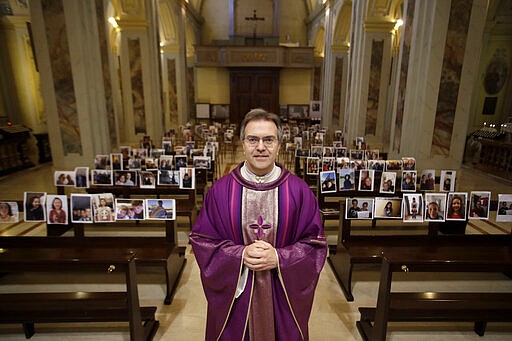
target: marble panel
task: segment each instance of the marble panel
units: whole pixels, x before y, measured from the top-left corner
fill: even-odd
[[[177,126],[177,113],[178,107],[177,90],[176,67],[176,60],[169,58],[167,61],[167,72],[168,92],[168,96],[167,100],[168,100],[170,120],[173,126]]]
[[[452,0],[444,53],[442,71],[442,75],[439,86],[439,94],[437,104],[431,152],[432,156],[436,155],[447,156],[449,155],[451,143],[460,85],[461,75],[463,64],[470,18],[472,5],[473,0]]]
[[[71,62],[63,5],[62,1],[42,0],[42,9],[45,26],[51,65],[51,70],[58,114],[60,132],[63,146],[62,146],[64,155],[71,153],[81,154],[82,150],[79,121],[78,117]]]
[[[397,105],[395,123],[395,127],[393,145],[393,150],[400,154],[400,148],[402,131],[406,86],[409,63],[411,43],[412,42],[414,14],[415,4],[416,4],[415,0],[409,0],[407,4],[407,12],[403,27],[402,36],[403,38],[401,62],[399,73],[399,82],[397,96]]]
[[[365,135],[376,135],[377,118],[379,103],[379,98],[381,78],[383,56],[384,42],[383,40],[379,41],[373,40],[372,44],[369,85],[368,92],[366,115]]]
[[[109,125],[108,129],[110,136],[110,140],[111,146],[115,146],[117,143],[117,134],[115,122],[115,114],[113,105],[112,84],[112,80],[110,76],[108,53],[109,46],[108,41],[108,36],[105,25],[100,24],[98,27],[99,40],[100,48],[102,71],[105,95],[105,100],[107,120]],[[98,22],[102,23],[105,17],[104,9],[102,0],[96,0],[96,14]]]
[[[338,57],[335,61],[335,67],[333,85],[333,98],[332,111],[333,123],[339,120],[341,101],[342,92],[343,72],[343,67],[344,59]],[[335,124],[332,125],[336,126]]]
[[[138,39],[128,39],[128,45],[131,80],[132,98],[135,133],[145,133],[146,131],[145,103],[144,99],[142,70],[141,51],[140,40]]]

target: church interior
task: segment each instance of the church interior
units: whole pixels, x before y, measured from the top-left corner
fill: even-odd
[[[488,216],[484,219],[463,219],[462,237],[508,237],[512,236],[512,5],[509,0],[13,0],[0,1],[0,202],[18,202],[19,221],[0,224],[0,296],[12,293],[118,291],[129,287],[121,271],[106,275],[91,271],[67,272],[36,271],[6,272],[1,258],[11,237],[77,238],[77,225],[84,226],[86,238],[128,237],[163,237],[162,221],[154,220],[85,224],[76,216],[59,225],[22,219],[27,192],[67,196],[114,192],[120,197],[177,199],[172,209],[173,249],[181,265],[176,274],[171,300],[164,302],[170,283],[159,265],[137,266],[136,285],[141,306],[154,306],[159,324],[147,340],[204,340],[207,302],[203,294],[199,269],[187,238],[209,186],[245,159],[237,127],[248,110],[261,107],[280,116],[286,132],[277,162],[305,180],[320,200],[329,201],[322,216],[331,255],[339,254],[349,197],[380,197],[376,174],[372,192],[342,191],[341,176],[335,193],[324,193],[318,176],[331,168],[323,162],[327,148],[337,166],[345,162],[365,170],[373,160],[414,160],[413,173],[419,177],[423,170],[433,170],[441,193],[440,171],[449,171],[455,180],[449,192],[467,194],[467,204],[473,204],[473,193],[488,193]],[[355,265],[351,280],[353,299],[348,300],[334,263],[327,261],[320,276],[309,324],[310,340],[362,340],[360,307],[375,307],[380,293],[381,263],[364,262]],[[502,293],[509,301],[512,290],[509,246],[508,271],[478,271],[402,272],[394,275],[392,289],[408,292]],[[36,323],[33,340],[118,340],[137,339],[126,321]],[[389,321],[385,338],[392,340],[480,340],[471,321],[432,321]],[[407,224],[401,219],[377,219],[352,221],[352,234],[363,236],[425,235],[433,224],[426,222]],[[485,340],[510,340],[512,333],[511,317],[486,324]],[[26,332],[21,323],[8,323],[0,307],[0,339],[21,340]],[[322,150],[313,172],[309,167],[315,146]],[[117,182],[130,172],[137,181],[132,187]],[[59,184],[58,173],[71,174],[73,182]],[[78,170],[87,172],[85,184],[79,185]],[[503,202],[509,208],[501,213],[496,207]],[[419,185],[413,192],[425,196]],[[141,160],[134,153],[147,153]]]

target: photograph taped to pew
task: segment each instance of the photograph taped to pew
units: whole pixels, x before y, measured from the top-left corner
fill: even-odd
[[[0,223],[15,223],[19,221],[19,211],[17,202],[0,202]]]
[[[356,197],[358,198],[346,198],[346,205],[345,216],[346,219],[373,219],[374,202],[374,198],[362,198]]]
[[[121,199],[115,198],[116,221],[125,220],[145,220],[145,207],[143,199]]]
[[[320,172],[321,193],[332,193],[337,191],[335,170],[331,170],[329,171],[324,171]]]
[[[318,175],[319,171],[319,165],[320,159],[317,157],[308,157],[307,160],[307,167],[306,174],[309,175]]]
[[[75,171],[75,187],[78,188],[89,188],[89,167],[76,167],[74,173]]]
[[[92,214],[92,195],[88,194],[71,194],[70,200],[71,204],[71,213],[72,211],[71,220],[72,222],[85,223],[93,223]]]
[[[154,172],[148,171],[140,171],[139,174],[140,188],[147,188],[154,189],[156,181]]]
[[[179,171],[175,170],[160,170],[162,171],[158,171],[158,185],[161,186],[178,186],[179,184]]]
[[[176,214],[176,206],[175,208],[176,203],[175,199],[145,199],[146,215],[147,219],[152,220],[175,220]]]
[[[491,198],[491,192],[487,191],[471,191],[470,194],[470,199],[469,208],[468,219],[489,219],[489,205]]]
[[[322,160],[322,166],[321,171],[334,171],[336,167],[336,159],[333,157],[323,157]]]
[[[355,171],[352,169],[339,169],[339,177],[340,191],[344,191],[355,190]]]
[[[402,198],[375,197],[375,207],[374,214],[375,218],[398,219],[402,219]]]
[[[94,222],[97,223],[114,222],[115,220],[114,201],[114,197],[112,193],[102,193],[100,194],[92,194],[93,209],[94,217]]]
[[[423,222],[423,214],[422,216],[423,208],[423,198],[422,194],[416,193],[414,194],[408,193],[403,195],[403,222]]]
[[[416,159],[413,157],[402,157],[402,169],[405,170],[416,170]]]
[[[76,182],[76,175],[74,171],[55,171],[54,174],[54,182],[55,186],[75,186]]]
[[[179,188],[182,189],[195,189],[195,168],[191,168],[185,167],[187,168],[180,168],[179,172],[180,172],[179,178],[180,180]]]
[[[123,170],[123,155],[120,153],[111,153],[110,156],[110,164],[111,170]]]
[[[384,170],[385,166],[385,160],[368,159],[367,164],[368,169],[372,169],[378,172],[382,172]]]
[[[436,221],[440,222],[445,221],[446,193],[425,193],[425,204],[424,221]]]
[[[395,193],[396,183],[396,172],[383,172],[381,178],[380,188],[379,192],[382,193],[389,194],[393,194]]]
[[[359,186],[358,190],[361,191],[373,191],[374,187],[374,170],[360,170],[359,173]]]
[[[441,170],[440,181],[440,189],[438,189],[442,192],[451,192],[455,191],[456,175],[456,171],[452,170]]]
[[[171,155],[162,155],[161,157],[160,155],[159,169],[162,170],[172,170],[173,158],[173,156]]]
[[[385,167],[385,171],[400,171],[402,170],[403,162],[402,160],[386,160]]]
[[[498,209],[496,217],[496,221],[499,222],[512,222],[512,194],[498,194]]]
[[[446,210],[446,220],[466,220],[467,206],[467,192],[450,192],[448,194]]]
[[[95,156],[94,164],[95,162],[95,169],[103,169],[103,170],[107,169],[107,167],[109,163],[109,155],[99,154]]]
[[[414,169],[413,171],[402,171],[402,182],[401,191],[404,192],[415,192],[416,190],[416,185],[417,173]]]
[[[435,176],[436,172],[435,169],[424,169],[421,174],[420,183],[420,190],[423,191],[434,191],[435,189]]]
[[[47,209],[48,224],[60,224],[67,225],[69,214],[67,195],[51,195],[50,193],[47,197],[47,201],[46,205]]]
[[[113,174],[112,170],[93,169],[92,171],[91,169],[91,175],[92,183],[93,185],[102,186],[112,186],[113,184]]]
[[[115,180],[115,185],[118,186],[136,186],[137,184],[137,172],[132,170],[133,171],[113,171],[113,175]]]
[[[24,203],[25,221],[46,221],[46,211],[45,206],[46,202],[46,198],[47,192],[24,192]]]

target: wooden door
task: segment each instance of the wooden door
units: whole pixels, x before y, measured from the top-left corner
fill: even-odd
[[[230,122],[239,124],[247,112],[254,108],[261,108],[274,113],[279,114],[279,69],[266,69],[262,70],[254,68],[250,69],[238,69],[230,71]]]

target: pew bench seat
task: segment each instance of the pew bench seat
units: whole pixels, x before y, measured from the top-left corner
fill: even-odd
[[[25,236],[21,237],[0,237],[0,248],[7,248],[11,247],[22,248],[40,248],[83,249],[84,253],[93,252],[111,248],[122,249],[134,255],[135,263],[140,266],[161,266],[164,268],[166,284],[166,294],[164,300],[164,304],[170,304],[182,272],[186,262],[184,255],[185,247],[177,247],[172,243],[163,237],[125,237],[121,236],[95,237],[42,237]]]
[[[487,322],[512,322],[512,293],[495,293],[467,292],[462,293],[444,292],[401,292],[390,294],[390,301],[387,322],[474,322],[474,331],[480,336],[484,335]],[[360,319],[357,323],[358,330],[362,333],[364,339],[370,339],[366,332],[375,320],[376,307],[359,307]]]
[[[86,322],[122,322],[129,321],[128,297],[126,292],[46,292],[44,293],[18,293],[0,294],[0,323],[22,323],[26,339],[33,336],[35,332],[34,323]],[[141,320],[148,329],[144,339],[148,340],[152,339],[158,329],[159,323],[155,318],[156,306],[140,307]]]

